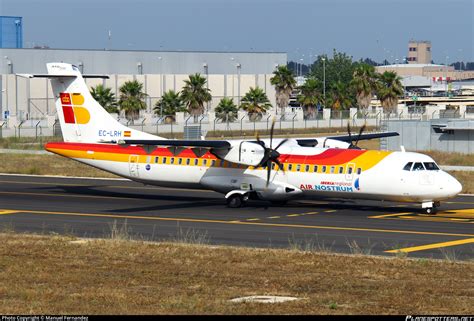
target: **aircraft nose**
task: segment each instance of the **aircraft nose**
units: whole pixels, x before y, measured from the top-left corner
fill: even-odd
[[[447,192],[451,195],[454,196],[458,194],[462,191],[462,186],[460,182],[455,178],[451,176],[450,175],[450,179],[448,180],[449,184],[448,182]]]

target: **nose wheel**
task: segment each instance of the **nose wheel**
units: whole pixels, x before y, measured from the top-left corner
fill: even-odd
[[[434,215],[437,213],[437,209],[440,205],[440,202],[438,201],[434,202],[426,202],[422,203],[422,213],[430,215]]]

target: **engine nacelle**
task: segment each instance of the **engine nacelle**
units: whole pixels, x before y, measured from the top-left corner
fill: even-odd
[[[332,139],[325,139],[323,143],[324,144],[318,144],[318,146],[321,146],[327,148],[333,148],[348,149],[350,145],[349,143],[343,141]]]
[[[265,153],[265,149],[259,144],[246,141],[242,141],[233,143],[231,149],[227,151],[214,150],[213,153],[221,159],[234,163],[246,165],[251,166],[256,166],[260,163],[263,158]]]

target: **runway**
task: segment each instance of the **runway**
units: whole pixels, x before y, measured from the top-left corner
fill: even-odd
[[[439,213],[434,216],[424,215],[419,212],[419,205],[387,202],[339,200],[309,200],[293,201],[282,207],[273,206],[266,202],[250,201],[247,206],[239,209],[226,208],[223,195],[205,190],[186,190],[146,186],[126,180],[88,179],[7,175],[0,175],[0,230],[13,230],[21,232],[72,234],[82,237],[108,237],[113,229],[114,221],[117,228],[125,227],[134,237],[146,240],[180,240],[203,241],[210,244],[223,244],[255,247],[294,248],[347,253],[418,257],[451,258],[466,260],[474,258],[474,196],[460,196],[442,204]]]

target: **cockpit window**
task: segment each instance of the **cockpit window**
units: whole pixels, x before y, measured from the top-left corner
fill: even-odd
[[[414,165],[412,170],[414,171],[418,171],[425,170],[425,169],[422,163],[420,162],[416,162]]]
[[[439,170],[439,167],[433,162],[425,162],[423,163],[427,171],[428,170]]]
[[[404,166],[403,170],[407,171],[411,171],[410,170],[413,164],[413,162],[409,162]]]

